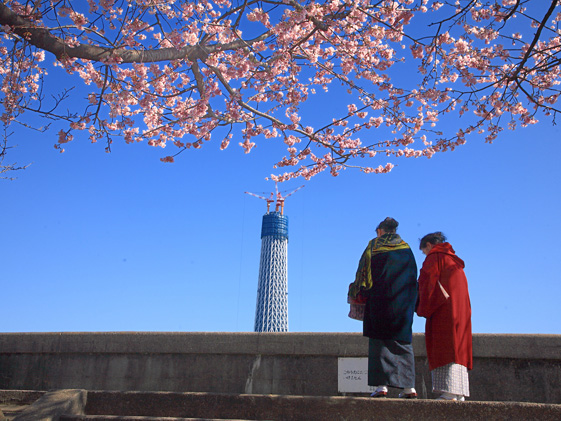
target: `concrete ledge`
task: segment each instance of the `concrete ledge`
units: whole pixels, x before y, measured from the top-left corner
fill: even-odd
[[[45,394],[15,417],[13,421],[58,421],[61,414],[70,414],[83,415],[86,403],[87,392],[84,390],[58,390],[60,391],[49,392]]]
[[[221,333],[197,332],[191,333],[175,332],[102,332],[98,333],[0,333],[0,353],[87,353],[110,354],[133,353],[144,354],[248,354],[273,355],[288,354],[351,357],[364,356],[368,340],[359,333]],[[475,334],[473,344],[475,357],[559,359],[561,347],[561,335],[541,335]],[[415,355],[426,357],[426,350],[424,344],[424,334],[416,333],[413,339]]]
[[[189,418],[167,417],[156,417],[134,416],[122,416],[100,415],[84,415],[80,416],[64,415],[60,417],[59,421],[248,421],[246,420],[221,419],[203,418]]]
[[[338,396],[338,359],[342,357],[367,357],[367,339],[357,333],[177,333],[115,332],[111,333],[0,333],[0,389],[45,390],[67,389],[156,391],[325,396]],[[474,339],[474,369],[470,373],[471,399],[482,401],[510,401],[561,404],[561,335],[503,335],[475,334]],[[421,398],[433,398],[423,334],[415,334],[413,340],[416,369],[416,387]]]
[[[242,395],[199,393],[166,393],[89,391],[86,411],[87,415],[103,415],[161,417],[177,417],[258,420],[303,420],[310,421],[351,420],[355,421],[376,419],[391,420],[532,420],[561,420],[561,405],[533,404],[529,403],[471,402],[450,402],[430,400],[377,399],[357,397],[318,397],[267,395]]]
[[[66,416],[64,415],[60,417],[59,421],[248,421],[246,420],[218,419],[204,418],[189,418],[167,417],[155,417],[133,416],[121,416],[99,415]]]
[[[0,349],[2,353],[86,353],[117,354],[134,352],[140,354],[251,354],[271,355],[288,354],[311,355],[341,355],[348,356],[363,355],[367,339],[358,334],[304,333],[209,333],[205,332],[185,333],[153,332],[104,332],[100,333],[0,333]],[[416,342],[424,346],[423,335]]]
[[[21,413],[24,409],[42,396],[45,392],[40,391],[18,390],[0,390],[0,421],[9,420],[13,419],[17,414]]]
[[[449,402],[429,400],[376,399],[360,397],[328,397],[195,393],[90,391],[76,390],[66,390],[47,393],[29,407],[25,414],[16,417],[14,421],[26,420],[41,421],[133,421],[144,420],[148,421],[229,420],[266,420],[321,421],[350,420],[354,421],[378,419],[391,420],[469,421],[496,420],[543,420],[561,420],[561,405],[508,402]],[[3,391],[2,396],[7,397],[13,391]],[[41,392],[25,392],[28,397]]]
[[[0,390],[0,403],[9,404],[17,404],[22,405],[31,404],[41,397],[46,393],[45,391],[27,390]]]

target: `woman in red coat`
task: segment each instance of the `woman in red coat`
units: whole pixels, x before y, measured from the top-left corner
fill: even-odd
[[[419,292],[416,312],[420,316],[426,318],[425,340],[429,365],[431,372],[433,392],[440,393],[439,399],[463,401],[469,394],[468,370],[472,370],[472,348],[471,309],[467,281],[464,271],[464,262],[458,257],[442,233],[436,232],[425,236],[421,240],[420,248],[427,257],[423,264],[418,282]]]

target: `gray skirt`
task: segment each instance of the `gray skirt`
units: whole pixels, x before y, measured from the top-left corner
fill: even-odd
[[[402,389],[405,388],[414,388],[415,384],[415,370],[413,349],[412,344],[393,340],[381,340],[369,338],[369,343],[368,366],[368,386],[388,386]]]
[[[468,371],[466,367],[462,365],[454,363],[451,363],[444,366],[438,367],[431,371],[432,385],[433,392],[446,392],[463,396],[468,397],[470,396],[469,389],[469,380]]]

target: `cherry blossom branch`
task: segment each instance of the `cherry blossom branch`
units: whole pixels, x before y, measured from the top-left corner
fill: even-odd
[[[516,4],[514,5],[513,6],[509,12],[509,13],[504,16],[503,21],[505,21],[505,22],[511,18],[516,12],[520,6],[520,0],[516,0]]]
[[[544,27],[551,16],[554,10],[557,6],[557,0],[552,0],[549,8],[545,15],[541,21],[532,41],[517,68],[512,74],[509,78],[510,81],[516,80],[516,79],[524,67],[524,66],[529,58],[533,53],[535,47],[540,38],[541,33]]]
[[[238,127],[247,153],[260,138],[278,138],[287,145],[285,157],[273,161],[290,171],[276,178],[310,177],[328,169],[335,176],[345,167],[376,173],[389,171],[393,164],[371,165],[382,157],[427,157],[465,144],[468,134],[480,134],[491,143],[502,129],[537,123],[538,111],[555,118],[561,78],[561,36],[547,23],[559,24],[552,5],[539,21],[523,8],[531,3],[519,0],[495,0],[394,2],[385,0],[301,2],[296,0],[241,0],[233,7],[220,0],[196,2],[89,2],[92,10],[81,14],[81,3],[22,4],[9,0],[0,4],[0,22],[4,37],[0,47],[0,64],[6,71],[0,75],[2,119],[7,125],[29,109],[54,119],[59,101],[54,98],[54,108],[44,101],[44,86],[47,81],[43,52],[51,52],[66,71],[94,87],[87,96],[84,112],[61,117],[67,123],[59,133],[59,145],[72,139],[75,130],[89,131],[92,142],[104,137],[110,150],[114,137],[123,137],[127,143],[144,140],[151,146],[175,145],[182,152],[190,148],[199,148],[227,126],[230,130],[219,147],[226,148]],[[332,90],[331,84],[341,85],[346,92],[336,98],[337,106],[315,117],[305,105],[311,96]],[[515,14],[524,34],[537,27],[531,43],[525,44],[510,20]],[[409,25],[417,15],[426,15],[431,33],[419,33],[419,25]],[[445,121],[456,116],[453,129],[446,128]],[[175,155],[162,159],[170,163]]]
[[[122,48],[109,48],[83,44],[72,47],[57,37],[53,36],[48,29],[35,27],[33,23],[12,12],[8,7],[0,3],[0,25],[7,25],[13,28],[13,32],[24,38],[37,47],[52,53],[58,58],[78,58],[104,62],[116,60],[120,63],[146,63],[186,59],[193,61],[197,59],[206,59],[211,52],[235,50],[241,47],[242,42],[237,41],[221,45],[212,45],[204,46],[198,45],[179,48],[162,48],[155,50],[133,50]],[[254,39],[242,41],[244,45],[254,43],[265,39],[270,35],[266,32]]]
[[[17,162],[12,163],[8,164],[4,163],[5,157],[8,150],[15,146],[8,146],[8,139],[12,134],[7,132],[6,127],[4,127],[4,133],[1,138],[0,143],[0,179],[12,181],[17,178],[10,175],[14,173],[14,172],[26,169],[31,164],[23,165],[18,165]],[[4,175],[6,174],[11,174],[8,176]]]

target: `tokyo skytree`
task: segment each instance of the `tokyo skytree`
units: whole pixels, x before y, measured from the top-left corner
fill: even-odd
[[[267,213],[263,216],[261,234],[261,250],[256,308],[254,327],[254,332],[288,332],[288,295],[287,256],[288,234],[288,218],[283,213],[285,199],[304,186],[302,186],[283,197],[277,190],[268,198],[247,192],[246,193],[267,201]],[[270,205],[275,202],[275,211],[270,211]]]

